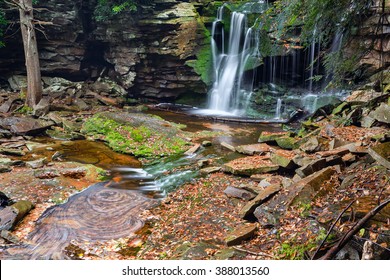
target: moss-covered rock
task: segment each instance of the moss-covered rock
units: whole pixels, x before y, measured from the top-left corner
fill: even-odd
[[[150,157],[163,156],[181,153],[187,150],[188,143],[185,139],[185,135],[178,125],[165,121],[160,118],[150,115],[134,113],[122,113],[120,114],[108,112],[104,112],[96,115],[86,121],[83,125],[82,132],[96,139],[106,141],[111,148],[118,152],[130,154],[140,157]]]

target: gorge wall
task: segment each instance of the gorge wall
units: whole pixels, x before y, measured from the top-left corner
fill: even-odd
[[[48,76],[57,76],[79,81],[96,79],[102,75],[107,75],[123,86],[132,97],[159,98],[173,99],[184,93],[195,94],[204,94],[208,91],[211,74],[207,72],[210,61],[210,34],[211,24],[216,14],[216,7],[224,3],[210,0],[156,0],[140,5],[137,12],[123,12],[103,22],[96,21],[93,14],[98,0],[78,0],[74,1],[56,0],[48,0],[34,13],[40,22],[35,26],[43,32],[37,32],[42,74]],[[390,43],[390,1],[385,1],[385,8],[381,9],[381,1],[375,1],[377,7],[369,14],[346,51],[353,53],[361,45],[373,44],[373,48],[361,61],[366,76],[379,70],[389,67]],[[6,47],[0,49],[0,82],[5,83],[8,77],[14,74],[24,74],[24,57],[21,38],[17,22],[7,30],[4,39]],[[17,20],[19,14],[15,13],[7,16]],[[383,23],[378,31],[378,22]]]
[[[38,7],[35,16],[40,22],[36,27],[44,32],[37,32],[42,74],[48,76],[58,76],[73,80],[82,80],[95,79],[102,75],[107,75],[123,86],[133,97],[162,98],[174,98],[183,93],[206,93],[208,87],[201,78],[201,74],[196,66],[197,55],[209,45],[208,32],[197,10],[201,4],[202,10],[209,0],[202,3],[193,1],[160,0],[152,1],[148,4],[139,6],[137,12],[123,12],[103,22],[96,21],[93,14],[97,0],[81,1],[50,0],[45,2],[43,7]],[[10,75],[24,73],[24,57],[21,39],[16,22],[7,32],[4,40],[6,47],[0,49],[0,78],[5,81]],[[14,19],[19,17],[16,13],[7,15]]]

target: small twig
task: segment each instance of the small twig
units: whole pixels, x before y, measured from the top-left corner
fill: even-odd
[[[250,251],[242,248],[236,247],[238,246],[233,246],[234,249],[241,252],[247,253],[251,255],[259,256],[268,257],[275,259],[276,259],[278,258],[274,256],[266,253],[260,252],[256,252]]]
[[[341,240],[326,253],[321,259],[323,260],[327,260],[333,258],[349,241],[366,223],[385,207],[390,203],[390,198],[389,198],[376,207],[370,211],[355,225],[343,236],[342,240]]]
[[[322,241],[321,243],[313,255],[311,259],[313,260],[320,250],[326,241],[330,234],[333,230],[335,226],[338,221],[342,216],[352,205],[356,200],[352,200],[348,205],[338,216],[329,229],[325,237]]]

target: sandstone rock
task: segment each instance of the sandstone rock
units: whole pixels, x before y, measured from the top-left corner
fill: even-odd
[[[8,82],[10,86],[13,91],[19,91],[23,89],[23,88],[27,88],[27,78],[26,76],[18,75],[13,75],[15,76],[11,76],[8,80]]]
[[[310,137],[304,144],[300,146],[300,149],[305,152],[310,153],[318,151],[320,147],[320,144],[318,140],[318,137]]]
[[[245,154],[247,155],[262,154],[268,152],[269,152],[273,149],[270,146],[264,143],[260,144],[241,145],[236,147],[236,151],[239,153]]]
[[[336,173],[336,169],[333,167],[327,167],[308,176],[292,185],[292,186],[288,189],[292,191],[289,194],[289,198],[287,201],[287,205],[296,204],[300,202],[306,202],[311,200],[317,193],[320,189],[322,184],[326,181],[330,179],[332,175]]]
[[[256,218],[260,224],[264,227],[270,227],[274,226],[278,224],[278,220],[277,216],[272,210],[265,206],[261,205],[255,209],[254,213],[253,213]]]
[[[199,171],[201,173],[199,174],[205,175],[213,173],[218,172],[221,170],[221,167],[214,166],[212,167],[208,167],[204,168]]]
[[[26,154],[23,150],[17,149],[4,148],[0,147],[0,154],[10,155],[19,156],[24,156]]]
[[[372,158],[373,158],[380,164],[384,166],[389,169],[390,169],[390,142],[384,142],[386,143],[379,144],[375,146],[368,149],[368,151]]]
[[[370,117],[380,122],[390,124],[390,107],[389,105],[385,103],[381,103],[381,105],[374,110],[375,111],[370,112],[369,117]]]
[[[50,121],[46,121],[39,119],[34,119],[26,117],[8,117],[10,118],[0,119],[0,127],[2,127],[10,131],[14,134],[19,135],[35,135],[47,129],[53,125],[54,125],[54,123]]]
[[[356,156],[351,153],[349,153],[343,156],[342,157],[342,161],[346,163],[351,163],[356,161]]]
[[[245,200],[249,200],[253,199],[256,195],[252,194],[254,193],[242,189],[229,186],[224,191],[225,194],[229,197],[239,198]]]
[[[194,154],[198,151],[201,146],[201,145],[197,143],[198,144],[196,144],[184,153],[184,154],[189,156]]]
[[[227,246],[232,246],[241,244],[244,241],[249,239],[253,237],[258,227],[254,224],[246,224],[239,226],[236,228],[227,236],[226,241]]]
[[[332,150],[325,151],[321,152],[317,152],[316,155],[318,155],[322,157],[335,156],[335,155],[340,156],[342,156],[348,153],[352,150],[356,150],[355,145],[354,143],[350,143],[352,144],[345,145]]]
[[[0,113],[6,113],[10,112],[10,111],[12,107],[17,101],[21,101],[21,100],[19,96],[9,96],[8,100],[3,103],[0,107]]]
[[[305,157],[301,155],[297,155],[292,159],[295,164],[302,167],[303,166],[310,164],[314,159],[310,157]]]
[[[284,137],[280,137],[275,140],[278,146],[283,149],[288,149],[292,150],[298,148],[300,143],[298,139],[291,137],[286,136]]]
[[[261,156],[250,156],[248,157],[240,158],[229,162],[223,165],[221,169],[225,172],[230,173],[237,175],[245,175],[250,176],[257,173],[265,173],[278,170],[279,166],[273,163],[266,158]]]
[[[225,142],[221,142],[220,145],[225,148],[229,150],[234,152],[236,151],[235,147]]]
[[[10,230],[21,220],[34,208],[34,205],[29,201],[22,200],[15,203],[10,206],[5,207],[4,209],[0,210],[0,230]]]
[[[33,115],[37,117],[40,117],[46,115],[50,110],[50,103],[51,103],[49,99],[47,98],[42,98],[39,103],[35,106],[34,105],[33,111]]]
[[[247,219],[251,217],[253,213],[258,206],[266,201],[275,194],[281,190],[281,188],[280,184],[276,184],[278,185],[272,185],[267,187],[261,192],[253,199],[246,204],[240,211],[239,214],[243,219]]]
[[[289,137],[293,134],[290,132],[271,132],[263,131],[260,135],[258,141],[259,142],[273,142],[277,139],[281,137]]]
[[[275,150],[271,155],[271,161],[281,167],[289,169],[296,167],[296,165],[293,160],[293,159],[296,155],[295,152],[283,150]]]
[[[27,166],[33,169],[41,168],[42,167],[46,164],[47,160],[46,158],[40,158],[42,159],[38,159],[33,161],[28,161],[26,162],[26,166]]]
[[[312,174],[326,167],[326,159],[322,158],[320,159],[314,160],[310,163],[295,170],[296,174],[297,174],[302,178],[303,178]]]

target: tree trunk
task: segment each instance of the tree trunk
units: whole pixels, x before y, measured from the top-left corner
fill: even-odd
[[[38,52],[36,36],[34,27],[33,22],[33,13],[32,0],[19,0],[20,23],[22,36],[24,47],[26,65],[27,77],[27,92],[26,101],[28,106],[32,108],[37,104],[38,104],[42,97],[42,86],[40,69]]]

